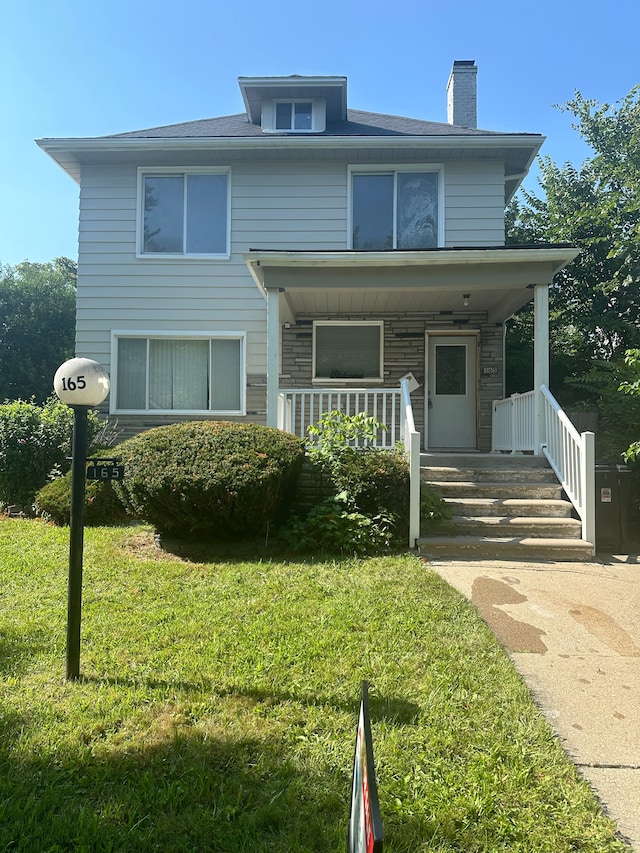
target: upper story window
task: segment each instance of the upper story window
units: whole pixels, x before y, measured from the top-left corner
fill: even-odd
[[[298,100],[267,100],[262,103],[262,128],[264,132],[279,133],[316,133],[324,131],[326,126],[326,103],[324,99],[302,99]]]
[[[140,172],[140,219],[139,254],[146,256],[188,256],[225,257],[229,255],[229,170],[145,170]]]
[[[353,249],[364,251],[378,251],[394,249],[429,249],[441,245],[441,196],[439,171],[386,169],[377,171],[351,171],[351,244]]]
[[[309,130],[313,129],[313,115],[312,102],[295,101],[293,102],[276,102],[275,107],[275,130]]]

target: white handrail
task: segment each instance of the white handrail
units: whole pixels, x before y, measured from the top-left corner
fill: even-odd
[[[523,394],[515,394],[503,400],[494,401],[493,406],[492,439],[492,451],[509,451],[513,453],[534,450],[535,398],[535,392],[531,391]]]
[[[543,447],[543,452],[576,510],[582,522],[582,538],[595,546],[595,437],[593,432],[579,433],[548,388],[544,384],[541,388],[544,410],[545,437]]]
[[[420,534],[420,434],[416,431],[410,395],[408,379],[403,378],[400,382],[403,406],[403,436],[406,453],[408,457],[410,481],[409,520],[409,548],[415,548]]]
[[[537,412],[535,391],[513,395],[509,398],[493,403],[492,451],[527,452],[538,453],[542,450],[582,522],[582,539],[595,546],[595,435],[591,432],[579,433],[546,385],[541,385],[539,397],[543,415],[541,433],[539,437],[542,447],[536,445],[536,424]]]

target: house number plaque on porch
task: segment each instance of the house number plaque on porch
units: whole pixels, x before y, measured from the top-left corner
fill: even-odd
[[[482,374],[485,375],[497,375],[498,373],[498,367],[496,366],[483,366],[482,369]]]

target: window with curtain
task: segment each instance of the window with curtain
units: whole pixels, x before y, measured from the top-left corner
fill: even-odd
[[[208,338],[151,337],[117,337],[117,382],[116,411],[173,411],[243,413],[244,368],[243,361],[243,338],[219,336]]]
[[[314,325],[314,380],[382,380],[383,326],[382,322],[372,322],[334,323],[318,321]]]

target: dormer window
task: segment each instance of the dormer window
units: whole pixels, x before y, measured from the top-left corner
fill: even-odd
[[[293,74],[287,77],[238,78],[249,122],[260,127],[264,133],[289,134],[302,134],[323,133],[328,124],[347,121],[347,77],[303,76]]]
[[[275,129],[285,131],[301,131],[313,129],[313,105],[311,101],[281,101],[275,103]]]
[[[262,118],[261,122],[262,130],[267,133],[292,133],[299,134],[324,132],[326,125],[326,101],[321,98],[306,99],[284,99],[264,100],[262,104]]]

